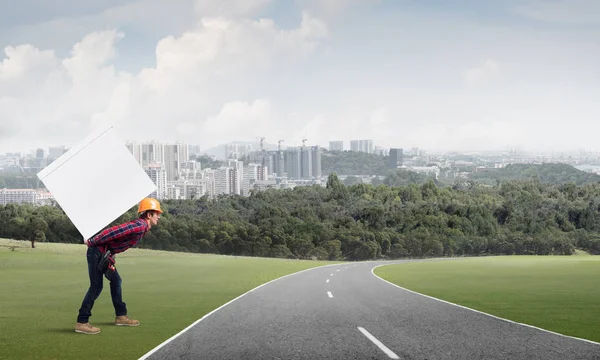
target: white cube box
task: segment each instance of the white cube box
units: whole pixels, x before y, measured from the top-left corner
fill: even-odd
[[[50,192],[85,239],[89,238],[101,230],[136,204],[142,199],[156,190],[156,186],[116,133],[115,128],[111,126],[87,137],[84,141],[73,147],[52,163],[37,174],[39,178]]]

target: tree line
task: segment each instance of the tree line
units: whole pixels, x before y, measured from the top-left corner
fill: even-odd
[[[579,170],[572,166],[567,164],[556,163],[554,164],[510,164],[502,168],[481,172],[475,172],[471,174],[469,178],[479,182],[491,184],[507,180],[518,179],[539,178],[541,182],[556,184],[563,184],[571,182],[577,185],[582,185],[587,183],[600,181],[600,175]]]
[[[323,175],[329,175],[333,173],[344,175],[374,175],[385,176],[392,172],[388,167],[388,161],[389,157],[381,155],[362,152],[350,151],[333,151],[323,150],[321,159],[322,171]]]
[[[328,177],[326,186],[304,186],[284,190],[270,189],[252,193],[247,197],[235,195],[221,195],[214,199],[204,197],[193,200],[165,200],[160,203],[165,211],[158,226],[153,228],[137,246],[143,248],[176,251],[301,259],[356,260],[453,256],[467,255],[474,256],[504,254],[571,255],[577,248],[600,255],[600,182],[577,185],[570,183],[558,185],[542,182],[538,179],[508,180],[492,186],[469,181],[458,182],[452,186],[438,186],[430,179],[424,182],[418,177],[412,180],[419,181],[402,185],[385,185],[357,184],[346,187],[334,173]],[[0,207],[0,237],[32,241],[83,243],[81,236],[59,205],[37,207],[27,204],[8,204]],[[135,206],[109,225],[116,224],[136,218]]]

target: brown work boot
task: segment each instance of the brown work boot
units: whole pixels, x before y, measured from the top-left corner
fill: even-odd
[[[114,324],[118,326],[138,326],[139,324],[139,322],[140,321],[131,319],[126,315],[122,316],[117,316],[115,320]]]
[[[86,323],[76,323],[76,325],[75,332],[87,334],[97,334],[101,332],[101,329],[93,326],[88,322]]]

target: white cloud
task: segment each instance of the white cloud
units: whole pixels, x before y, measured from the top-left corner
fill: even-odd
[[[114,75],[114,69],[110,65],[102,67],[116,56],[115,44],[124,37],[124,33],[114,31],[96,32],[85,36],[81,41],[74,45],[73,49],[69,58],[63,60],[62,64],[64,68],[74,84],[83,83],[88,87],[92,81],[102,81]]]
[[[30,71],[44,72],[49,64],[51,68],[54,57],[54,52],[50,50],[42,51],[27,44],[26,44],[15,47],[9,46],[4,49],[6,57],[0,64],[0,81],[8,81],[12,79],[22,78],[33,75]]]
[[[0,107],[0,120],[13,123],[12,130],[14,136],[27,139],[30,146],[42,146],[64,141],[71,142],[84,135],[89,129],[90,121],[96,114],[111,110],[111,101],[114,92],[118,91],[127,77],[118,75],[113,68],[104,64],[115,55],[114,44],[122,35],[114,31],[89,34],[74,46],[71,56],[62,60],[58,59],[52,51],[41,51],[30,46],[21,46],[5,51],[8,55],[0,69],[0,74],[12,74],[8,77],[0,75],[0,99],[5,100]]]
[[[529,4],[519,5],[514,9],[520,14],[538,20],[550,22],[567,23],[600,23],[600,1],[596,0],[532,0]]]
[[[182,2],[175,11],[157,0],[145,0],[106,10],[89,18],[91,28],[112,30],[86,32],[71,43],[67,50],[16,43],[4,49],[5,56],[0,56],[0,152],[79,142],[94,127],[115,123],[127,140],[183,141],[206,148],[224,142],[265,136],[270,144],[284,138],[286,146],[300,145],[305,135],[309,144],[327,145],[328,140],[373,139],[378,146],[442,149],[504,148],[522,143],[531,146],[597,144],[594,134],[600,130],[597,120],[600,113],[597,65],[600,55],[593,47],[593,33],[581,32],[554,34],[538,28],[521,31],[470,23],[437,15],[434,19],[416,14],[389,14],[381,18],[365,12],[364,22],[323,20],[358,6],[372,4],[369,0],[325,2],[297,1],[311,11],[299,12],[301,22],[290,25],[291,14],[282,15],[282,22],[258,16],[273,3],[269,0],[221,2],[214,0],[199,3],[194,14],[193,0],[188,0],[180,31],[172,14],[184,14]],[[140,32],[155,31],[153,63],[128,67],[124,72],[119,59],[125,54],[134,63],[131,46],[136,46]],[[129,30],[129,26],[149,18],[147,25]],[[81,17],[72,21],[85,29],[89,29]],[[576,40],[574,35],[583,35],[587,40]],[[148,5],[148,14],[138,12]],[[205,15],[193,22],[198,13]]]
[[[197,133],[211,139],[214,145],[227,142],[232,138],[232,134],[236,134],[237,137],[250,138],[254,138],[268,131],[270,126],[277,126],[273,121],[273,111],[271,103],[266,99],[257,99],[251,103],[240,101],[231,102],[224,104],[219,113],[215,116],[209,117],[198,130]]]
[[[305,56],[314,50],[319,40],[327,36],[327,29],[324,23],[314,18],[309,13],[304,13],[300,27],[292,30],[280,30],[272,20],[262,19],[256,21],[246,20],[239,21],[223,18],[202,19],[200,26],[177,37],[170,36],[161,40],[157,46],[156,53],[157,63],[156,68],[142,70],[141,76],[146,85],[152,88],[165,89],[170,85],[166,82],[188,78],[191,73],[202,76],[230,76],[258,67],[265,69],[275,61],[290,60]]]
[[[190,142],[215,145],[220,141],[247,135],[249,129],[259,130],[271,121],[271,103],[266,99],[257,99],[250,103],[235,101],[238,94],[230,88],[242,86],[239,82],[243,76],[259,70],[264,70],[275,61],[284,62],[301,59],[313,51],[320,40],[327,35],[327,26],[305,12],[301,23],[296,29],[282,30],[270,19],[238,20],[222,18],[202,19],[200,25],[178,37],[169,36],[160,41],[156,48],[157,67],[143,69],[137,74],[118,72],[112,63],[117,55],[116,44],[124,38],[124,33],[115,30],[91,33],[74,45],[68,57],[59,60],[53,51],[42,51],[30,45],[6,48],[7,57],[0,63],[0,119],[10,119],[14,126],[3,126],[1,136],[26,136],[28,146],[46,146],[66,142],[72,142],[86,135],[92,128],[115,122],[128,139],[161,138],[172,141],[182,138]],[[27,91],[15,91],[15,85],[23,82],[29,79]],[[214,111],[222,105],[220,112]]]

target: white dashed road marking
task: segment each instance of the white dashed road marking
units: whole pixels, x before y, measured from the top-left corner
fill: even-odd
[[[393,359],[399,359],[398,355],[397,355],[393,352],[377,339],[366,330],[362,327],[358,327],[359,330],[370,340],[375,344],[389,357]]]

